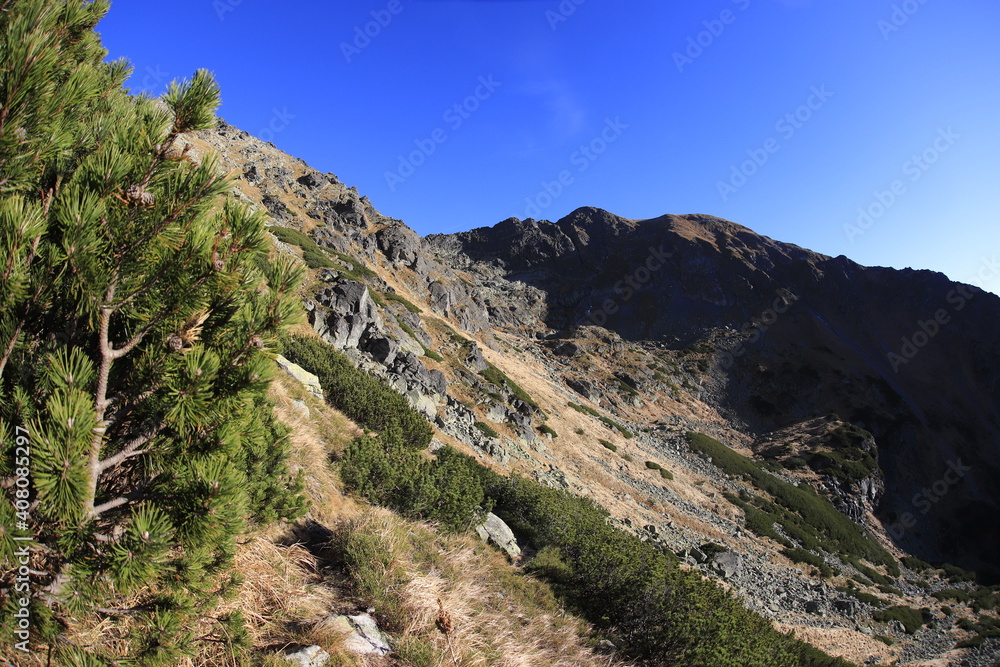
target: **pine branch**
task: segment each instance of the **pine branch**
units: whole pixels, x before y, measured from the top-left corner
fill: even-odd
[[[117,253],[118,262],[113,270],[117,272],[124,264],[126,258],[134,249],[142,246],[152,239],[161,234],[186,211],[193,205],[204,198],[214,185],[230,180],[225,178],[215,178],[207,181],[185,201],[178,203],[174,210],[156,226],[150,229],[141,237]]]
[[[95,518],[106,512],[126,504],[135,500],[126,496],[123,496],[94,507],[91,513],[91,518]]]
[[[149,432],[138,437],[129,443],[118,453],[99,462],[98,466],[99,474],[103,473],[110,468],[118,465],[128,459],[147,453],[149,449],[140,449],[158,435],[163,429],[165,425],[160,423]]]
[[[130,503],[146,499],[147,497],[144,492],[157,477],[153,476],[129,492],[124,495],[95,507],[91,511],[90,518],[95,519],[101,515],[112,510]]]
[[[115,358],[110,342],[110,319],[113,311],[109,304],[113,302],[117,281],[117,277],[113,274],[99,314],[98,349],[100,361],[95,399],[95,426],[88,457],[89,476],[86,485],[81,525],[97,516],[94,505],[96,495],[98,478],[100,474],[100,453],[107,427],[105,416],[109,403],[107,395],[111,366]]]
[[[151,388],[134,397],[125,407],[117,408],[117,404],[125,398],[120,395],[109,399],[109,406],[110,414],[106,416],[107,425],[108,431],[124,423],[131,414],[147,399],[152,396],[155,392],[161,388],[163,382],[156,382]]]

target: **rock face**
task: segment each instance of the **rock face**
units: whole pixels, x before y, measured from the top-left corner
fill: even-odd
[[[501,549],[513,561],[519,560],[522,552],[511,529],[496,515],[489,513],[483,524],[476,528],[478,535],[485,541]]]

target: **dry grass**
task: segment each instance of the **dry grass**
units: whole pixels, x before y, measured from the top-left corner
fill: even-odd
[[[270,396],[275,403],[275,413],[278,419],[292,429],[291,438],[292,445],[289,466],[292,473],[304,471],[305,491],[310,501],[310,517],[322,524],[330,525],[347,511],[353,502],[342,494],[338,478],[330,465],[331,457],[342,453],[350,440],[362,434],[361,429],[343,415],[325,404],[322,400],[309,394],[300,384],[280,371],[271,386]]]
[[[441,536],[426,525],[406,522],[387,511],[372,509],[340,526],[334,541],[355,581],[357,593],[373,606],[382,625],[393,631],[402,663],[437,667],[446,665],[516,667],[600,665],[616,664],[612,659],[594,654],[581,638],[587,631],[583,623],[560,610],[547,586],[523,576],[494,551],[471,538]]]
[[[280,646],[290,643],[318,644],[332,653],[342,653],[338,636],[320,636],[310,631],[312,626],[328,615],[338,600],[338,592],[323,581],[317,559],[300,545],[281,546],[259,535],[239,547],[234,566],[244,579],[236,598],[220,604],[213,612],[212,616],[221,616],[238,610],[244,615],[250,640],[255,648]],[[239,661],[221,644],[207,643],[197,657],[182,663],[183,667],[236,667],[245,663]],[[201,630],[206,633],[214,631],[209,620]]]

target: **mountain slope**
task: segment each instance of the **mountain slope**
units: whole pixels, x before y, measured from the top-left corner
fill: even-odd
[[[267,209],[275,220],[276,248],[302,256],[314,269],[302,295],[313,330],[363,368],[385,378],[433,421],[436,440],[476,454],[481,462],[503,472],[518,472],[598,501],[622,528],[681,554],[691,567],[725,581],[751,608],[833,652],[858,660],[894,656],[907,664],[943,653],[968,634],[952,624],[971,609],[945,612],[930,592],[954,586],[940,573],[884,567],[809,545],[809,534],[790,535],[802,513],[778,505],[779,495],[794,483],[805,482],[867,529],[894,555],[915,554],[937,562],[954,561],[988,572],[995,564],[996,525],[974,522],[997,505],[990,481],[997,461],[996,296],[952,283],[939,274],[864,267],[761,237],[738,225],[708,216],[670,216],[634,222],[597,209],[581,209],[557,222],[510,219],[490,228],[422,239],[400,221],[384,217],[352,188],[223,123],[193,139],[195,153],[218,149],[246,199]],[[888,355],[941,308],[953,308],[953,318],[897,374]],[[755,461],[748,476],[731,473],[689,443],[688,432],[705,433]],[[914,636],[874,618],[879,606],[927,607],[944,619]],[[939,481],[957,459],[971,469],[939,495],[918,504],[913,495]],[[827,565],[827,570],[788,560],[802,546]],[[698,549],[710,541],[737,556],[724,564]],[[775,519],[778,528],[754,532],[754,511]],[[908,511],[914,526],[892,532]],[[894,648],[874,640],[873,635],[892,635]],[[860,426],[875,436],[853,437]]]

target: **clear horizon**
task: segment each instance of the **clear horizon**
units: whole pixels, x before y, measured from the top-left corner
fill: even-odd
[[[1000,104],[1000,6],[983,0],[847,2],[835,5],[811,0],[718,0],[696,7],[671,7],[647,0],[608,6],[592,0],[358,0],[339,7],[313,1],[276,9],[241,0],[179,0],[173,3],[115,3],[98,28],[111,59],[125,57],[133,63],[132,91],[161,95],[170,80],[189,77],[200,67],[215,72],[223,95],[220,117],[358,188],[384,214],[401,219],[422,235],[490,226],[510,217],[557,220],[581,206],[596,206],[627,218],[646,219],[669,213],[704,213],[731,220],[768,237],[868,265],[934,270],[1000,293],[1000,167],[1000,131],[993,117]]]

